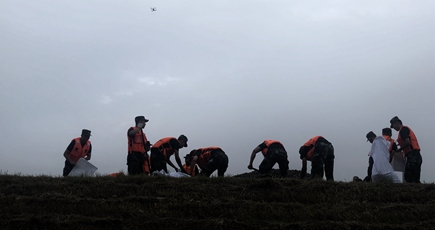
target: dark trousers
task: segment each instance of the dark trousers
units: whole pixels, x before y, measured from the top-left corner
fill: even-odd
[[[163,153],[157,148],[151,148],[151,173],[155,171],[159,171],[163,170],[167,173],[168,173],[166,159]]]
[[[127,158],[128,172],[129,175],[135,175],[142,174],[144,173],[143,166],[144,160],[145,162],[144,154],[139,152],[133,152],[129,154],[128,154]]]
[[[334,161],[335,156],[334,155],[334,150],[332,144],[323,142],[320,142],[316,144],[313,156],[311,162],[312,160],[312,167],[311,172],[312,178],[323,178],[323,177],[324,171],[326,175],[326,179],[329,180],[333,181],[334,179],[333,175]]]
[[[65,160],[65,165],[63,169],[63,175],[64,177],[69,175],[69,174],[72,170],[74,168],[74,164],[73,166],[68,160]]]
[[[363,181],[366,182],[371,182],[372,180],[371,178],[373,165],[374,163],[374,161],[372,157],[369,157],[369,165],[367,171],[367,175],[364,179]]]
[[[228,167],[229,161],[228,156],[223,151],[219,150],[212,150],[211,152],[211,156],[210,160],[206,163],[202,170],[201,174],[202,174],[208,177],[216,170],[218,170],[218,177],[223,177]]]
[[[287,175],[288,169],[289,168],[288,163],[289,165],[288,156],[286,150],[282,147],[278,147],[276,148],[269,148],[269,149],[263,160],[259,166],[259,171],[264,174],[269,173],[272,169],[275,164],[278,163],[281,176],[284,177],[288,176]]]
[[[422,158],[419,150],[415,150],[410,152],[406,155],[406,163],[405,167],[404,178],[407,183],[420,183],[420,177],[422,161]]]

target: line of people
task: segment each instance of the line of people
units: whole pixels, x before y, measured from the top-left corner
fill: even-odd
[[[168,164],[177,172],[183,172],[192,176],[201,175],[209,176],[217,170],[218,176],[223,176],[228,167],[229,160],[227,155],[221,148],[216,146],[194,149],[185,156],[185,165],[182,164],[179,154],[180,149],[188,146],[188,139],[185,135],[181,135],[177,138],[173,137],[162,138],[152,145],[148,140],[143,130],[149,120],[142,116],[136,116],[135,121],[135,126],[130,127],[127,132],[128,146],[127,162],[129,175],[148,174],[163,170],[167,173]],[[396,116],[390,120],[391,127],[383,130],[383,136],[378,137],[371,131],[365,136],[372,144],[372,148],[369,154],[368,176],[363,181],[382,181],[392,170],[390,163],[395,152],[403,152],[406,159],[405,182],[420,182],[420,175],[422,160],[418,143],[415,135],[409,127],[403,125],[401,120]],[[324,174],[327,180],[333,181],[334,161],[335,157],[333,144],[321,136],[315,136],[302,145],[299,150],[300,158],[302,162],[301,179],[307,175],[307,161],[311,161],[311,178],[323,178]],[[281,176],[286,178],[289,167],[288,155],[282,143],[276,140],[265,140],[252,151],[249,163],[248,169],[255,170],[253,163],[257,153],[261,152],[265,156],[259,166],[260,175],[267,175],[272,169],[274,165],[278,163]],[[63,175],[67,176],[79,158],[91,159],[92,146],[90,141],[91,131],[83,128],[81,137],[74,138],[64,152],[65,164]],[[398,141],[399,149],[391,137],[391,128],[399,132]],[[174,154],[177,166],[170,160]]]

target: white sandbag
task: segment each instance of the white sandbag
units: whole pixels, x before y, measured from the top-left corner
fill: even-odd
[[[180,178],[187,177],[191,177],[191,176],[185,173],[181,172],[173,172],[169,173],[170,178],[171,177]]]
[[[377,183],[401,183],[400,179],[399,178],[395,172],[391,172],[391,173],[384,174],[380,174],[372,175],[372,182]]]
[[[403,153],[401,152],[395,152],[395,153],[392,160],[391,164],[393,167],[394,171],[403,172],[405,171],[405,161],[403,157]]]
[[[177,178],[187,177],[191,177],[191,176],[185,173],[179,172],[175,172],[167,173],[163,170],[159,171],[157,171],[153,172],[153,175],[163,176],[167,176]]]
[[[85,158],[80,158],[77,162],[74,167],[68,175],[69,176],[94,176],[94,175],[98,168],[84,159]]]
[[[393,166],[389,162],[389,151],[388,151],[390,143],[381,136],[379,136],[374,139],[370,153],[370,155],[373,159],[374,162],[372,170],[372,181],[380,183],[384,182],[389,183],[401,183],[397,175],[394,171]]]

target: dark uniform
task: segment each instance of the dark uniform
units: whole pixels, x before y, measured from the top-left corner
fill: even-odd
[[[324,172],[327,180],[334,180],[333,173],[335,155],[334,154],[334,149],[331,143],[321,136],[317,136],[312,138],[308,141],[301,147],[299,151],[301,159],[305,158],[312,162],[312,167],[311,172],[312,178],[317,178],[315,177],[323,178]]]
[[[205,148],[201,148],[194,150],[192,150],[190,154],[192,157],[196,156],[198,157],[197,164],[201,169],[201,174],[209,177],[214,171],[218,170],[218,177],[223,177],[228,167],[229,161],[228,157],[222,149],[218,147],[207,147]]]
[[[282,177],[286,177],[287,176],[289,160],[288,162],[288,155],[283,145],[283,144],[278,141],[270,140],[266,140],[258,146],[261,150],[264,156],[264,160],[260,163],[259,168],[260,173],[261,173],[265,174],[270,172],[275,164],[278,163],[280,171],[280,173]]]

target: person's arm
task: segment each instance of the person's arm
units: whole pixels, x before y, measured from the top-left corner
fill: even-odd
[[[168,164],[175,169],[176,173],[177,172],[179,171],[177,167],[174,165],[170,159],[170,158],[169,156],[166,160],[167,164]]]
[[[177,163],[180,168],[180,170],[183,169],[182,163],[180,158],[179,155],[179,150],[175,150],[174,152],[175,158]]]
[[[194,169],[195,171],[195,176],[198,175],[199,175],[199,170],[197,166],[196,165]]]
[[[404,144],[401,146],[400,147],[397,151],[399,152],[411,145],[409,137],[405,139],[404,140]]]
[[[172,162],[169,158],[165,161],[172,167],[173,167],[176,172],[180,171],[179,170]]]
[[[404,144],[401,146],[400,147],[397,151],[399,152],[411,145],[410,138],[409,133],[410,135],[410,132],[408,128],[404,127],[403,126],[399,133],[400,137],[404,140]]]
[[[64,152],[64,154],[63,154],[66,159],[67,160],[73,165],[75,165],[75,162],[72,161],[70,157],[71,152],[75,144],[75,142],[73,139],[70,144],[69,144],[67,148]]]
[[[258,146],[252,151],[251,155],[250,160],[248,167],[248,169],[253,169],[253,166],[252,165],[257,153],[261,151],[261,147],[259,146]]]
[[[92,146],[90,143],[90,147],[88,152],[84,159],[88,161],[91,159]]]
[[[190,167],[191,169],[191,175],[193,175],[194,169],[198,169],[196,167],[196,163],[198,159],[198,156],[196,155],[194,156],[193,157],[191,161]]]
[[[300,160],[302,160],[302,165],[301,174],[300,176],[302,180],[306,175],[307,171],[307,159],[308,158],[304,157]]]
[[[136,126],[136,129],[130,128],[128,132],[128,135],[131,137],[135,136],[139,131],[141,131],[144,126],[142,123],[138,123]]]
[[[302,165],[301,174],[300,176],[302,180],[306,175],[307,171],[307,152],[309,151],[309,147],[307,146],[301,146],[299,150],[300,158],[302,161]]]
[[[395,154],[395,153],[397,150],[397,146],[395,142],[392,143],[392,149],[391,147],[389,162],[391,163]]]

